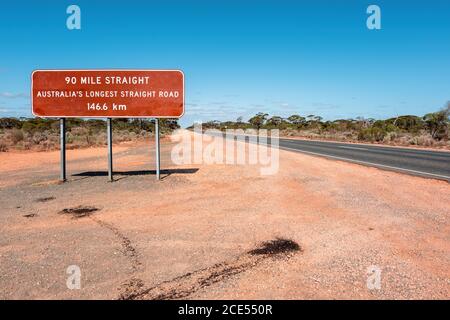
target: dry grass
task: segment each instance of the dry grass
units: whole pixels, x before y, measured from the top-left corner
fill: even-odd
[[[6,142],[2,140],[0,140],[0,152],[7,152],[8,150],[8,148]]]
[[[47,131],[25,132],[19,129],[13,129],[5,129],[0,132],[0,152],[5,152],[13,150],[27,150],[44,151],[59,150],[59,133],[54,131]],[[106,145],[107,141],[106,132],[99,132],[93,133],[85,128],[74,128],[66,134],[67,149],[76,149],[92,147]],[[129,141],[139,141],[148,137],[152,134],[144,130],[138,133],[132,132],[125,130],[118,130],[113,132],[113,143],[119,143]]]
[[[297,137],[318,140],[326,140],[344,142],[369,142],[397,146],[415,146],[442,149],[450,149],[450,140],[446,139],[438,140],[433,139],[429,133],[423,130],[416,133],[402,132],[387,132],[380,140],[375,140],[370,137],[362,137],[358,135],[358,131],[346,130],[348,131],[307,129],[298,130],[290,129],[285,129],[280,131],[280,136],[289,137]],[[13,128],[0,130],[0,152],[6,152],[12,150],[27,150],[44,151],[59,150],[59,132],[54,130],[34,131],[26,131],[22,129]],[[66,135],[67,149],[78,149],[106,145],[107,141],[106,134],[104,130],[94,132],[85,127],[73,127]],[[113,137],[113,143],[120,143],[130,141],[139,141],[152,136],[150,132],[143,130],[137,132],[128,130],[114,130]]]
[[[297,130],[287,129],[280,132],[280,136],[291,137],[297,137],[318,140],[326,140],[344,142],[370,142],[395,146],[412,146],[427,147],[441,149],[450,149],[450,140],[446,140],[444,139],[439,141],[432,138],[428,132],[422,131],[415,134],[406,132],[399,133],[397,132],[390,132],[385,135],[381,141],[376,141],[368,139],[364,140],[358,139],[358,133],[355,131],[345,131],[341,132],[337,131],[333,132],[329,131],[320,133],[315,130]]]

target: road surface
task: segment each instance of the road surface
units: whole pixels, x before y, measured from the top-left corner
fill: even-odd
[[[387,147],[372,145],[344,143],[293,139],[279,138],[279,145],[280,149],[303,153],[312,155],[325,157],[331,159],[346,161],[379,168],[382,169],[400,172],[424,177],[450,181],[450,152],[445,152],[407,148]],[[270,138],[268,142],[270,145]]]
[[[347,161],[375,167],[417,175],[425,177],[441,179],[450,181],[450,153],[426,150],[420,150],[404,148],[389,147],[331,142],[311,141],[288,139],[280,139],[279,144],[280,148],[339,160]]]

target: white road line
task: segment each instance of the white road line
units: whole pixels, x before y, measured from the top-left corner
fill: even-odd
[[[324,154],[301,150],[285,147],[279,146],[280,149],[285,149],[303,153],[321,156],[325,157],[330,158],[346,161],[362,164],[370,165],[371,166],[392,169],[419,174],[437,177],[445,179],[450,180],[450,176],[447,176],[430,173],[419,171],[408,169],[396,167],[385,165],[374,163],[346,158]]]
[[[309,154],[345,161],[377,167],[392,169],[400,171],[409,172],[423,175],[427,176],[431,176],[445,179],[450,181],[450,176],[446,176],[437,174],[430,173],[414,170],[396,167],[385,165],[352,159],[341,157],[324,154],[313,152],[296,149],[287,147],[279,146],[278,147],[279,149],[290,150],[297,152]],[[262,145],[271,146],[270,144],[266,143],[258,143]],[[243,143],[250,143],[245,140],[244,139]]]
[[[344,146],[337,146],[340,148],[349,149],[360,150],[369,151],[369,149],[365,148],[358,147]]]

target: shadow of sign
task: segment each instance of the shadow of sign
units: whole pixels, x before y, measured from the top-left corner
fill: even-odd
[[[179,168],[177,169],[165,169],[160,171],[161,175],[162,174],[166,176],[164,178],[169,176],[173,174],[194,174],[200,169],[196,168]],[[135,170],[133,171],[114,171],[115,175],[128,176],[154,175],[156,175],[156,170]],[[91,177],[108,176],[108,171],[87,171],[85,172],[77,173],[71,175],[77,177]]]

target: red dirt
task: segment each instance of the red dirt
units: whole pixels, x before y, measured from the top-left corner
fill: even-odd
[[[70,176],[70,182],[62,185],[50,183],[58,178],[58,152],[0,155],[0,208],[0,299],[56,299],[112,299],[130,296],[143,299],[180,297],[192,299],[450,299],[450,203],[450,184],[443,182],[280,150],[280,171],[274,176],[260,176],[259,167],[247,165],[184,165],[183,169],[193,168],[199,171],[188,173],[174,172],[157,183],[153,174],[135,175],[118,175],[116,183],[108,183],[105,176]],[[115,169],[119,171],[153,170],[153,150],[143,144],[116,147]],[[104,170],[106,166],[106,148],[69,151],[69,173]],[[284,258],[266,258],[257,261],[246,253],[263,243],[278,237],[293,240],[302,249]],[[69,290],[66,286],[66,268],[73,264],[80,266],[83,278],[81,290]],[[57,212],[81,205],[100,208],[89,216],[75,219]],[[372,265],[381,268],[381,289],[369,290],[367,286],[367,268]],[[163,143],[162,168],[180,168],[170,163],[171,144]],[[35,199],[51,196],[56,198],[42,203]],[[30,213],[37,213],[33,218],[22,217]]]

